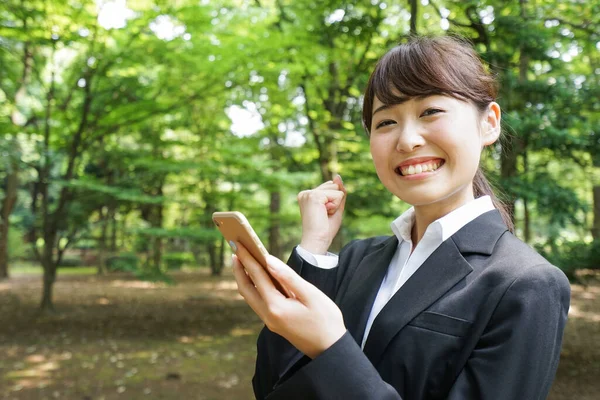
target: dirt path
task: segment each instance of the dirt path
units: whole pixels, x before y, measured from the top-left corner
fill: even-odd
[[[556,379],[548,400],[595,400],[600,399],[600,283],[596,282],[586,287],[579,285],[572,285],[572,298],[568,324],[566,329],[561,357]]]
[[[253,399],[250,383],[254,365],[255,339],[261,324],[235,291],[235,285],[230,275],[215,279],[203,273],[178,273],[176,287],[136,281],[125,275],[113,275],[103,278],[92,276],[61,276],[55,287],[55,299],[59,314],[40,317],[36,312],[41,290],[39,277],[21,276],[0,284],[0,399],[38,400],[43,399],[197,399]],[[573,305],[566,334],[563,354],[556,381],[549,400],[590,400],[599,398],[600,387],[600,282],[585,288],[573,285]]]

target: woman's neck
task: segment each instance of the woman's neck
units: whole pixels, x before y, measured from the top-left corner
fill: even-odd
[[[411,237],[414,248],[422,238],[427,228],[431,223],[455,210],[465,204],[475,199],[472,192],[469,192],[458,198],[452,196],[448,198],[431,204],[414,206],[415,218],[411,233]]]

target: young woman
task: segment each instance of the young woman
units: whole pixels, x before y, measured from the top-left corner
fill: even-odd
[[[277,291],[266,271],[240,246],[233,263],[240,294],[267,325],[258,338],[258,357],[253,385],[257,399],[404,399],[466,399],[525,400],[546,399],[556,371],[570,300],[570,285],[562,272],[513,235],[509,216],[491,190],[478,166],[482,149],[496,142],[500,134],[500,108],[496,102],[496,85],[474,50],[457,38],[416,38],[391,50],[378,62],[366,89],[362,119],[369,134],[372,157],[379,179],[391,193],[413,206],[390,225],[394,235],[350,242],[337,257],[326,252],[340,226],[347,193],[340,177],[298,195],[303,229],[301,244],[293,252],[287,265],[271,256],[267,271],[294,295],[290,299]]]

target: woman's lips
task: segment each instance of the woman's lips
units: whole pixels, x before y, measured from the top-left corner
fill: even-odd
[[[429,175],[435,172],[444,165],[445,161],[439,158],[429,158],[429,159],[417,162],[414,162],[417,160],[409,160],[406,162],[400,164],[395,168],[395,172],[399,175],[405,177],[411,177],[424,176]]]

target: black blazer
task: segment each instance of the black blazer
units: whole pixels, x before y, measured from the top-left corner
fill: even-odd
[[[341,251],[338,266],[331,270],[320,269],[307,263],[294,251],[288,264],[333,299],[343,312],[347,333],[335,344],[313,360],[303,355],[284,339],[264,328],[259,335],[256,368],[253,384],[257,399],[282,400],[335,399],[380,400],[463,399],[533,400],[546,398],[555,375],[570,301],[570,285],[564,274],[508,231],[498,212],[494,210],[486,213],[469,223],[442,244],[386,304],[374,321],[363,351],[360,347],[370,309],[398,244],[397,237],[375,238],[351,242]]]

